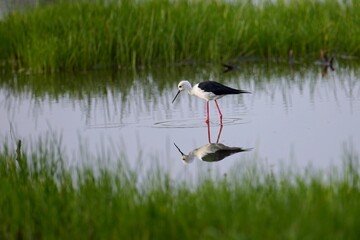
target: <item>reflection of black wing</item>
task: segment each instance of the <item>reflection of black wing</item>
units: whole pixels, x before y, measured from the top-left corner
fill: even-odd
[[[229,156],[239,152],[248,151],[252,149],[245,149],[237,147],[229,147],[222,144],[210,144],[213,151],[209,151],[207,154],[202,157],[202,160],[208,162],[213,162],[220,161]]]
[[[210,143],[195,149],[192,151],[187,155],[182,152],[174,142],[175,146],[181,154],[182,156],[182,160],[186,163],[191,163],[195,158],[206,162],[215,162],[220,161],[229,156],[236,153],[246,151],[250,151],[251,149],[252,148],[247,149],[236,147],[230,147],[223,145],[225,144],[217,143]]]

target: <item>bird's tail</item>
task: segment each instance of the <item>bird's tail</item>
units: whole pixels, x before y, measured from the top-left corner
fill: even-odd
[[[239,95],[240,94],[245,93],[251,94],[251,92],[244,90],[238,90]]]

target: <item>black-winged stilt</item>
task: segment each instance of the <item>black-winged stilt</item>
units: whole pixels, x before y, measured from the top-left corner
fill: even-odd
[[[240,67],[235,65],[226,64],[222,64],[225,69],[223,72],[224,73],[226,73],[233,70],[237,70],[241,68]]]
[[[192,87],[189,81],[184,80],[179,82],[178,87],[178,91],[172,102],[174,102],[177,97],[181,91],[187,91],[191,95],[196,96],[205,100],[206,100],[206,123],[209,123],[209,101],[214,100],[219,113],[220,119],[220,123],[222,123],[222,114],[218,104],[217,100],[226,95],[233,94],[250,93],[250,92],[242,90],[235,89],[224,85],[215,81],[204,81],[197,84]]]
[[[327,52],[321,49],[320,51],[321,59],[317,61],[315,61],[315,64],[320,65],[322,68],[322,76],[325,76],[327,73],[329,67],[333,72],[335,69],[333,65],[335,58],[333,57],[329,58]]]
[[[335,69],[333,65],[333,63],[335,59],[334,57],[329,58],[327,52],[321,49],[320,52],[321,59],[317,61],[315,61],[315,64],[323,66],[327,68],[327,67],[331,67],[329,68],[334,71]]]
[[[200,147],[193,150],[188,154],[184,154],[176,144],[174,143],[175,146],[181,154],[182,156],[182,160],[186,163],[190,163],[194,161],[194,159],[198,159],[207,162],[215,162],[220,161],[227,157],[231,155],[240,152],[249,151],[252,149],[246,149],[238,147],[230,147],[220,143],[210,143]]]

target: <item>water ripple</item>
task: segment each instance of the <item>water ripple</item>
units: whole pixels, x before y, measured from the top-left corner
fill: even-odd
[[[193,118],[191,119],[185,119],[167,120],[156,122],[154,123],[153,127],[160,128],[196,128],[205,127],[207,126],[203,118]],[[222,122],[222,126],[243,124],[248,122],[249,121],[243,118],[237,118],[233,117],[235,118],[224,118]],[[219,126],[221,122],[217,121],[210,121],[210,126]]]

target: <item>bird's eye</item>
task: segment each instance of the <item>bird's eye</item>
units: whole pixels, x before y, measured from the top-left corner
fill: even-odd
[[[180,89],[183,87],[180,85],[179,88]]]

